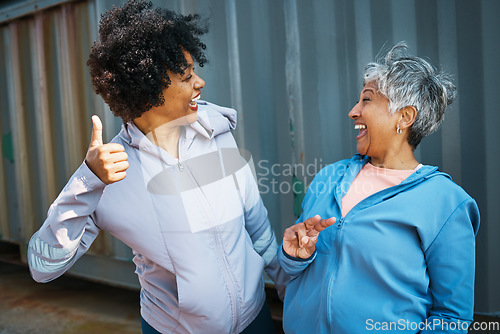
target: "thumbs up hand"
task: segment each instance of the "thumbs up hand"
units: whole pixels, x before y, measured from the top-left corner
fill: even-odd
[[[102,135],[102,124],[100,118],[95,114],[92,118],[93,125],[90,143],[86,156],[85,161],[90,170],[103,182],[106,184],[110,184],[121,180],[125,178],[129,163],[127,162],[128,156],[121,144],[113,143],[103,144]]]

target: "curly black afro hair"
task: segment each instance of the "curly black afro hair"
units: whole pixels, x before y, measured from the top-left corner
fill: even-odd
[[[167,74],[167,70],[179,74],[183,74],[188,65],[182,50],[189,52],[195,61],[202,67],[207,61],[203,51],[207,47],[200,41],[200,36],[208,31],[206,23],[201,21],[199,15],[180,15],[168,10],[159,8],[152,9],[152,3],[141,0],[131,0],[121,7],[115,7],[102,15],[99,28],[99,34],[100,42],[94,42],[87,63],[96,93],[101,95],[104,100],[116,116],[121,117],[124,122],[132,121],[154,106],[158,106],[164,103],[163,90],[169,86],[170,80]]]

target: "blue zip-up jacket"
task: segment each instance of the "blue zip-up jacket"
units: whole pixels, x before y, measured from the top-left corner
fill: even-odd
[[[344,160],[328,166],[321,170],[310,185],[303,202],[303,212],[297,223],[319,214],[322,218],[337,217],[337,222],[320,233],[314,254],[309,260],[296,259],[279,250],[278,259],[285,272],[296,277],[287,285],[284,303],[283,327],[286,333],[402,333],[465,333],[473,318],[475,255],[475,238],[479,225],[479,210],[474,200],[446,174],[431,166],[423,166],[399,184],[369,196],[360,202],[343,218],[341,212],[342,199],[357,175],[370,158],[356,154],[351,160]]]

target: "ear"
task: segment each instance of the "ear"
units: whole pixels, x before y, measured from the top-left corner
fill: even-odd
[[[400,119],[398,123],[399,127],[403,130],[411,127],[415,121],[417,115],[417,111],[415,107],[411,106],[407,106],[400,110],[399,109]]]

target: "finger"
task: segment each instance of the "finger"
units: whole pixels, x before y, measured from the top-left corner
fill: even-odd
[[[305,226],[306,229],[310,229],[312,228],[321,221],[321,216],[319,215],[314,215],[316,216],[307,219],[303,222]]]
[[[335,216],[327,219],[322,219],[319,223],[314,226],[314,229],[319,232],[323,231],[323,230],[332,225],[335,224],[336,220]]]
[[[307,244],[308,239],[307,235],[307,231],[305,222],[301,223],[294,225],[296,234],[297,234],[297,238],[299,242],[299,247],[304,247],[304,242],[305,240]]]
[[[117,182],[124,179],[126,176],[126,172],[124,171],[120,172],[115,173],[111,179],[112,183]]]
[[[107,160],[110,162],[115,163],[128,160],[128,154],[125,152],[114,152],[116,153],[111,153],[110,152],[109,157]]]
[[[112,172],[117,173],[122,172],[128,169],[129,167],[129,163],[126,161],[121,161],[116,163],[115,163],[111,166],[109,170]]]
[[[93,115],[91,119],[93,124],[91,137],[90,146],[90,147],[94,147],[98,146],[103,145],[102,136],[102,123],[100,119],[97,115]]]
[[[293,226],[291,227],[286,229],[284,233],[284,240],[288,240],[291,241],[297,238],[297,235],[295,231]]]
[[[124,152],[125,150],[123,146],[123,145],[116,143],[107,143],[109,144],[101,145],[103,146],[99,149],[103,152],[115,153],[118,152]]]

